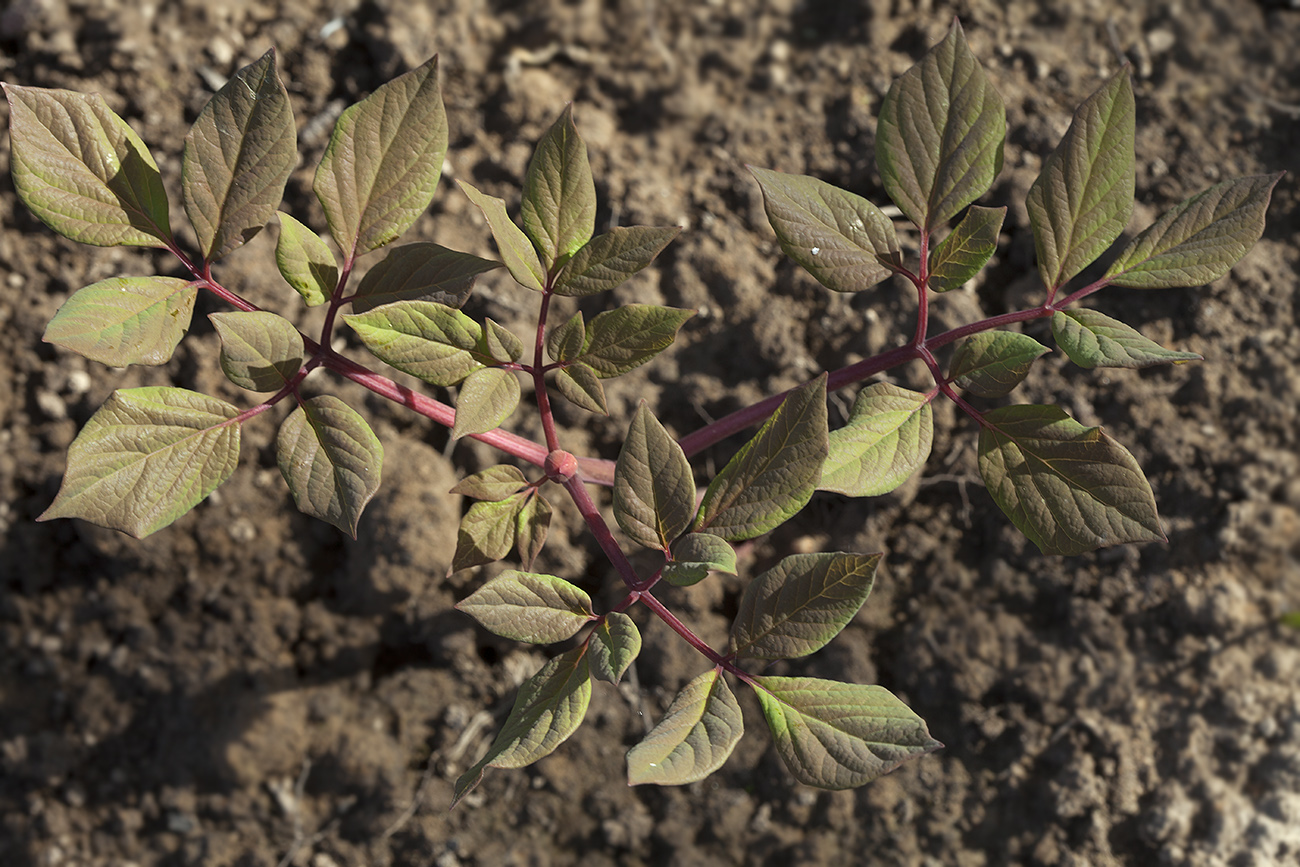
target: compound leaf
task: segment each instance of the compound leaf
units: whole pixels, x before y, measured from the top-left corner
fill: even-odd
[[[909,760],[944,746],[932,738],[924,721],[887,690],[880,686],[851,684],[813,678],[764,676],[755,678],[755,690],[779,754],[797,781],[810,785],[835,790],[862,786]]]
[[[592,633],[588,642],[590,667],[593,677],[618,685],[624,674],[639,654],[642,644],[641,635],[631,618],[620,612],[611,612],[603,616],[602,621]]]
[[[360,515],[380,486],[383,457],[382,445],[363,417],[339,399],[329,394],[306,399],[282,424],[276,442],[277,462],[300,511],[334,525],[355,539]]]
[[[467,183],[457,180],[458,184],[470,201],[482,211],[502,257],[503,263],[513,278],[520,284],[535,291],[544,291],[547,275],[527,235],[509,218],[503,200],[483,193]]]
[[[527,570],[531,570],[546,541],[553,513],[552,506],[535,490],[531,497],[527,498],[516,519],[516,542],[522,565]]]
[[[582,355],[576,359],[591,367],[599,378],[611,378],[625,373],[645,363],[672,344],[681,325],[695,313],[689,310],[639,304],[630,304],[596,315],[586,327],[586,344]]]
[[[901,252],[892,222],[874,205],[861,197],[809,176],[789,174],[749,166],[763,191],[766,212],[783,251],[829,289],[841,292],[857,292],[886,279],[901,262]]]
[[[448,249],[432,243],[414,243],[394,248],[365,275],[352,298],[352,310],[360,314],[387,303],[403,300],[415,300],[437,302],[459,310],[469,297],[478,275],[499,267],[499,263]]]
[[[15,189],[23,203],[49,228],[74,241],[99,246],[129,245],[166,248],[171,242],[168,201],[158,168],[142,140],[97,94],[3,84],[10,108],[11,168]]]
[[[344,322],[354,330],[370,352],[392,366],[432,384],[445,387],[458,384],[473,372],[483,369],[485,365],[479,355],[482,329],[474,320],[457,310],[435,302],[419,301],[400,301],[360,314],[344,315]]]
[[[451,571],[455,571],[496,561],[505,557],[515,543],[517,531],[517,519],[528,498],[528,492],[521,492],[497,501],[483,501],[472,504],[459,524],[457,545],[453,557]]]
[[[223,343],[219,361],[228,379],[238,386],[257,392],[278,391],[291,381],[302,367],[305,354],[302,336],[289,320],[267,311],[235,311],[208,315]]]
[[[60,308],[46,328],[43,339],[90,359],[112,366],[123,367],[131,364],[160,365],[167,362],[189,326],[197,293],[196,284],[179,278],[153,276],[109,278],[78,290]]]
[[[1203,358],[1199,354],[1166,349],[1125,324],[1094,310],[1084,309],[1056,311],[1052,319],[1052,331],[1057,344],[1076,365],[1086,368],[1105,367],[1140,368],[1167,363],[1182,363]]]
[[[556,267],[562,265],[593,236],[595,221],[596,199],[594,182],[585,146],[572,119],[571,103],[538,143],[525,176],[522,193],[521,214],[525,233],[540,256],[543,270],[553,273]]]
[[[812,553],[789,556],[753,580],[742,595],[732,630],[732,648],[737,656],[761,659],[786,659],[808,655],[826,645],[850,622],[865,602],[872,588],[881,554]]]
[[[672,560],[663,566],[662,579],[676,586],[691,586],[704,579],[710,571],[716,571],[735,575],[737,568],[737,559],[735,549],[724,540],[710,533],[689,533],[678,539],[672,546]]]
[[[836,492],[854,497],[877,496],[893,491],[925,463],[930,453],[933,437],[933,409],[926,395],[885,383],[875,383],[864,388],[859,392],[845,426],[829,433],[829,451],[817,489]]]
[[[1205,284],[1223,276],[1251,249],[1261,236],[1272,191],[1282,173],[1241,178],[1219,184],[1182,202],[1166,213],[1128,245],[1106,274],[1114,285],[1135,288],[1170,288]]]
[[[1135,133],[1135,111],[1132,87],[1126,65],[1077,109],[1070,127],[1057,148],[1044,160],[1041,172],[1031,187],[1026,203],[1033,231],[1040,273],[1045,284],[1055,290],[1100,256],[1124,229],[1133,210],[1135,177],[1134,137]]]
[[[556,294],[566,296],[585,296],[613,289],[644,268],[681,232],[677,227],[637,227],[614,227],[608,233],[595,237],[581,247],[565,265],[556,278],[553,289]]]
[[[546,337],[546,350],[551,359],[557,362],[565,362],[578,357],[582,352],[586,342],[586,330],[582,313],[579,311],[563,324],[550,330]]]
[[[462,495],[481,500],[501,500],[525,488],[528,483],[523,473],[517,467],[509,465],[497,465],[464,478],[451,489],[449,493]]]
[[[738,541],[755,537],[782,524],[806,505],[817,486],[828,449],[828,433],[825,395],[827,378],[824,374],[811,382],[792,390],[755,436],[743,446],[714,479],[706,491],[694,526],[695,530],[706,530],[729,541]]]
[[[205,261],[214,262],[259,233],[275,213],[283,197],[285,185],[298,160],[295,124],[287,92],[277,73],[273,48],[253,63],[238,70],[204,107],[185,139],[182,164],[182,186],[185,207]]]
[[[448,128],[437,76],[437,57],[385,84],[341,114],[315,175],[313,189],[322,205],[330,231],[347,259],[390,243],[408,229],[433,200],[448,145]]]
[[[475,618],[483,627],[496,634],[515,640],[538,644],[550,644],[569,638],[595,617],[589,596],[579,588],[553,575],[508,570],[493,578],[454,607]]]
[[[454,439],[495,429],[513,413],[521,398],[521,388],[516,374],[512,371],[497,367],[487,367],[472,372],[462,383],[456,403],[456,412],[451,434]]]
[[[639,544],[652,549],[667,550],[671,542],[689,526],[694,515],[695,487],[692,470],[682,449],[643,403],[635,413],[615,467],[613,493],[613,509],[617,522],[627,535]]]
[[[288,214],[279,211],[280,232],[276,249],[277,266],[283,278],[301,296],[308,307],[318,306],[329,300],[338,282],[338,265],[327,245],[315,232]]]
[[[585,645],[581,645],[549,661],[540,671],[521,686],[510,715],[485,756],[456,781],[452,807],[480,782],[486,768],[521,768],[549,755],[581,725],[590,702],[591,677]]]
[[[683,785],[703,779],[719,769],[729,757],[743,734],[743,719],[739,704],[719,671],[715,669],[694,679],[679,692],[661,720],[627,755],[629,784]]]
[[[992,498],[1017,527],[1046,554],[1072,555],[1127,542],[1164,540],[1152,491],[1137,462],[1129,452],[1096,427],[1085,428],[1056,406],[1021,405],[998,408],[985,414],[979,440],[979,469]]]
[[[578,406],[589,411],[607,415],[608,411],[602,384],[598,375],[591,367],[581,361],[574,361],[557,371],[555,383],[557,390],[568,400]]]
[[[955,20],[947,36],[893,83],[881,105],[876,137],[876,155],[885,191],[909,219],[928,233],[941,226],[990,188],[1001,168],[1006,128],[1005,105],[968,47],[961,26]]]
[[[930,276],[929,287],[935,292],[945,292],[959,288],[978,274],[996,250],[999,233],[1008,208],[987,208],[971,206],[957,227],[932,251],[929,262]]]
[[[1049,352],[1049,348],[1030,337],[1021,333],[1002,331],[988,331],[974,334],[957,347],[950,366],[949,375],[959,386],[983,397],[994,398],[1007,395],[1024,381],[1036,359]]]
[[[240,413],[236,407],[205,395],[174,387],[147,387],[115,391],[90,419],[69,447],[67,470],[56,499],[37,520],[77,517],[142,538],[172,523],[204,499],[233,473],[239,459],[240,427],[233,421]]]

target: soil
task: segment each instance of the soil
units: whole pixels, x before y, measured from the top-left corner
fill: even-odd
[[[59,487],[67,444],[114,387],[168,383],[248,402],[220,373],[209,314],[222,306],[201,299],[190,336],[166,367],[110,370],[40,342],[45,323],[73,290],[111,275],[177,273],[165,254],[80,247],[51,234],[18,204],[6,170],[0,184],[0,673],[0,863],[8,865],[564,865],[568,864],[1253,865],[1300,864],[1300,637],[1277,620],[1300,605],[1300,313],[1295,290],[1300,129],[1300,12],[1293,3],[1234,0],[1015,2],[920,0],[707,0],[434,1],[10,0],[0,11],[0,76],[7,82],[101,92],[149,143],[177,203],[182,139],[216,83],[274,45],[293,100],[305,162],[291,181],[285,208],[323,227],[309,181],[340,109],[437,52],[452,133],[447,172],[514,202],[532,144],[569,100],[589,146],[601,204],[599,224],[683,225],[685,231],[653,267],[613,297],[699,309],[673,351],[609,386],[609,420],[563,411],[570,450],[613,458],[632,408],[644,397],[677,434],[809,376],[894,346],[911,328],[915,304],[899,284],[843,296],[823,290],[778,252],[746,163],[811,174],[885,203],[872,155],[876,113],[885,90],[958,16],[1007,105],[1009,129],[1004,172],[984,202],[1011,205],[1002,244],[987,277],[935,304],[936,329],[1037,302],[1025,193],[1077,105],[1128,57],[1138,97],[1138,230],[1171,205],[1222,178],[1284,169],[1263,241],[1229,276],[1193,290],[1102,292],[1094,306],[1205,362],[1137,371],[1081,371],[1049,355],[1014,399],[1060,403],[1129,447],[1149,474],[1170,541],[1070,558],[1042,557],[995,509],[975,470],[973,425],[948,405],[937,410],[935,448],[924,476],[887,497],[860,501],[820,493],[792,524],[745,550],[739,576],[664,595],[704,638],[720,642],[743,581],[794,549],[888,552],[867,608],[825,652],[772,670],[886,685],[922,715],[945,748],[856,791],[822,792],[794,783],[775,754],[752,696],[741,696],[748,733],[722,772],[686,788],[626,787],[623,756],[704,662],[665,629],[639,615],[647,645],[624,687],[598,685],[585,726],[552,756],[523,771],[492,771],[464,804],[449,812],[452,780],[479,756],[544,653],[487,634],[448,607],[483,580],[474,569],[445,578],[462,504],[444,492],[495,456],[356,388],[319,381],[369,416],[386,447],[385,482],[354,540],[297,513],[275,467],[271,421],[247,425],[241,469],[197,510],[142,542],[77,521],[34,522]],[[618,582],[571,510],[563,507],[537,570],[569,577],[609,604]],[[274,228],[224,262],[218,276],[253,301],[316,327],[270,268]],[[482,221],[448,181],[409,237],[494,256]],[[533,298],[490,275],[467,308],[527,333]],[[706,478],[739,443],[731,440],[700,460]],[[832,401],[833,423],[843,419],[852,391]],[[902,368],[892,381],[921,384],[923,372]],[[536,439],[538,429],[522,413],[515,429]]]

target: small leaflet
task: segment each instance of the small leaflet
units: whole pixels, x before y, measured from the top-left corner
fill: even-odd
[[[642,646],[642,639],[639,631],[630,617],[620,612],[610,612],[604,616],[601,623],[592,633],[588,642],[591,673],[593,677],[617,685],[638,655]]]
[[[782,524],[806,505],[817,486],[828,451],[826,400],[826,373],[815,380],[792,390],[755,436],[742,447],[710,484],[704,496],[694,526],[695,531],[706,530],[729,541],[740,541],[758,536]]]
[[[521,686],[510,714],[485,756],[455,781],[452,808],[480,782],[486,768],[519,768],[527,766],[548,755],[576,731],[585,717],[591,697],[591,678],[586,645],[581,645],[553,659]]]
[[[437,187],[448,145],[448,126],[437,78],[437,57],[381,86],[368,97],[342,111],[315,175],[313,189],[323,208],[330,231],[347,260],[390,243],[406,231],[428,207]]]
[[[1094,310],[1084,309],[1056,311],[1052,319],[1053,335],[1058,345],[1075,364],[1085,368],[1106,367],[1141,368],[1168,363],[1178,364],[1201,359],[1199,354],[1166,349],[1125,324]]]
[[[480,356],[482,329],[475,321],[459,311],[435,302],[417,301],[400,301],[360,314],[344,315],[343,321],[355,331],[370,352],[383,361],[404,372],[409,373],[431,384],[445,387],[459,384],[472,373],[484,368],[486,359]]]
[[[1001,169],[1006,128],[1004,103],[968,46],[961,26],[955,19],[947,36],[893,83],[881,104],[876,136],[876,156],[886,193],[913,223],[930,233],[954,217],[961,209],[988,190]]]
[[[692,470],[683,451],[643,403],[638,408],[631,423],[615,468],[613,492],[613,509],[616,520],[627,535],[639,544],[652,549],[667,550],[672,541],[689,527],[694,516],[696,490]]]
[[[584,353],[574,360],[587,364],[602,380],[624,374],[644,364],[672,344],[680,328],[696,311],[640,304],[630,304],[597,314],[587,325]]]
[[[415,243],[395,247],[366,273],[352,298],[352,310],[358,314],[395,301],[410,300],[437,302],[458,310],[469,297],[478,275],[500,267],[498,263],[429,243]]]
[[[837,791],[864,785],[908,761],[944,746],[931,737],[924,721],[887,690],[880,686],[850,684],[814,678],[765,676],[754,678],[754,688],[775,743],[776,749],[793,776],[801,783]]]
[[[895,490],[924,465],[930,454],[933,437],[933,411],[929,396],[882,382],[866,386],[859,392],[845,426],[829,433],[829,451],[817,489],[835,492],[854,497],[879,496]]]
[[[332,524],[355,538],[361,514],[379,488],[382,474],[383,452],[382,444],[361,415],[333,395],[319,395],[306,400],[282,423],[276,442],[277,461],[299,511]]]
[[[209,317],[222,341],[220,364],[228,379],[242,388],[257,392],[277,392],[293,380],[302,368],[305,356],[304,344],[300,333],[287,319],[266,311],[211,313]]]
[[[283,278],[301,296],[308,307],[318,306],[328,301],[338,283],[338,268],[336,260],[326,244],[316,233],[287,213],[279,212],[280,232],[276,249],[277,266]]]
[[[190,324],[198,289],[194,283],[182,279],[156,276],[109,278],[78,290],[64,303],[46,328],[44,341],[72,351],[90,360],[117,367],[139,364],[155,366],[167,363]]]
[[[552,288],[557,295],[578,297],[594,294],[615,288],[646,267],[682,231],[676,227],[633,227],[615,227],[607,233],[593,238],[578,250],[560,272]]]
[[[1051,350],[1027,335],[1004,331],[990,331],[974,334],[958,345],[952,360],[948,376],[958,385],[982,397],[995,398],[1007,395],[1023,382],[1030,372],[1033,362]]]
[[[737,656],[759,659],[787,659],[808,655],[824,647],[849,623],[865,603],[872,589],[881,554],[815,553],[791,555],[754,579],[742,595],[732,630],[732,649]]]
[[[737,559],[735,549],[723,539],[710,533],[692,533],[680,537],[672,546],[672,560],[665,564],[661,572],[663,580],[675,586],[691,586],[701,581],[712,571],[735,575],[737,570]]]
[[[595,186],[585,145],[578,133],[572,117],[572,104],[569,104],[538,144],[526,172],[522,193],[521,216],[525,233],[540,257],[543,270],[551,274],[591,238],[594,231],[596,206]]]
[[[517,375],[513,371],[497,367],[487,367],[473,372],[462,382],[456,403],[456,414],[451,433],[454,439],[495,429],[513,413],[521,398],[521,389]]]
[[[76,517],[141,538],[167,526],[196,506],[231,475],[239,460],[240,426],[234,422],[240,411],[228,403],[191,391],[170,387],[148,387],[116,390],[86,424],[69,447],[67,470],[55,501],[37,520]]]
[[[493,578],[454,607],[473,617],[486,629],[507,638],[537,644],[551,644],[571,637],[594,618],[589,597],[584,591],[556,576],[509,570]]]
[[[695,677],[677,694],[664,716],[645,738],[630,750],[627,757],[629,785],[655,784],[660,785],[682,785],[704,779],[722,766],[730,756],[743,734],[743,717],[740,706],[718,669]]]
[[[1128,542],[1165,541],[1151,488],[1134,457],[1097,427],[1084,427],[1056,406],[1014,405],[985,412],[978,447],[978,467],[991,496],[1016,527],[1046,554],[1073,555]]]

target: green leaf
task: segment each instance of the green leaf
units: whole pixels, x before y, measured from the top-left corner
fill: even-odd
[[[690,682],[678,693],[662,719],[627,755],[629,784],[682,785],[704,779],[722,766],[729,757],[743,734],[743,719],[740,707],[718,669],[701,675]]]
[[[491,319],[485,319],[484,338],[489,355],[496,361],[503,364],[518,361],[523,354],[524,346],[520,338]]]
[[[580,310],[563,324],[550,330],[546,337],[546,347],[549,357],[555,362],[566,362],[578,357],[582,352],[586,342],[586,333],[583,315]]]
[[[1280,624],[1289,628],[1296,630],[1300,630],[1300,611],[1291,611],[1283,614],[1279,619]]]
[[[960,23],[954,22],[947,36],[893,83],[881,105],[876,136],[876,157],[885,191],[909,219],[929,234],[989,189],[1002,166],[1006,124],[1004,104],[967,45]]]
[[[299,510],[334,525],[355,538],[360,515],[380,486],[383,457],[382,445],[362,416],[339,399],[330,395],[320,395],[303,401],[281,426],[276,442],[277,462]]]
[[[578,360],[591,367],[599,378],[611,378],[628,372],[645,363],[672,344],[680,328],[696,311],[639,304],[630,304],[596,315],[586,327],[586,347]]]
[[[379,87],[368,97],[346,109],[339,118],[315,175],[313,189],[322,206],[332,235],[347,259],[386,245],[405,232],[428,207],[435,192],[447,149],[449,131],[437,78],[437,57]]]
[[[233,421],[240,413],[236,407],[205,395],[169,386],[116,390],[86,424],[69,447],[67,471],[55,501],[37,520],[77,517],[142,538],[174,522],[214,491],[235,469],[239,456],[240,426]]]
[[[503,263],[513,278],[520,284],[535,291],[544,291],[547,275],[527,235],[509,218],[503,200],[483,193],[463,181],[457,180],[458,185],[473,204],[480,208],[501,254]]]
[[[451,489],[449,493],[462,495],[481,500],[501,500],[527,487],[528,483],[524,475],[517,467],[509,465],[497,465],[464,478]]]
[[[473,617],[486,629],[508,639],[538,644],[551,644],[571,637],[595,617],[589,597],[584,591],[556,576],[508,570],[490,580],[454,607]]]
[[[505,557],[515,543],[517,531],[517,519],[528,498],[528,492],[521,492],[499,501],[485,501],[472,504],[459,524],[457,545],[453,557],[451,572],[496,561]]]
[[[755,436],[742,447],[710,484],[704,497],[693,529],[708,531],[732,542],[752,538],[782,524],[806,505],[816,488],[828,450],[826,402],[826,375],[822,374],[816,380],[792,390]]]
[[[279,212],[280,232],[276,249],[277,266],[283,278],[301,296],[308,307],[317,306],[326,302],[333,293],[338,282],[338,268],[335,258],[325,243],[316,233],[288,214]]]
[[[851,621],[865,602],[872,588],[881,554],[812,553],[789,556],[753,580],[742,595],[732,630],[732,648],[737,656],[768,660],[793,658],[808,655],[825,646]]]
[[[683,451],[643,403],[635,413],[615,467],[613,491],[613,511],[618,524],[633,541],[652,549],[667,550],[671,542],[690,526],[694,513],[696,491],[691,468]]]
[[[944,746],[932,738],[924,721],[893,695],[881,686],[850,684],[813,678],[764,676],[755,678],[755,689],[777,749],[786,766],[800,783],[837,791],[864,785],[907,761]]]
[[[405,300],[436,302],[459,309],[469,297],[478,275],[499,267],[499,263],[448,249],[432,243],[414,243],[394,248],[364,276],[352,300],[353,312],[362,313],[391,302]]]
[[[924,465],[930,453],[933,437],[933,412],[930,400],[926,395],[885,383],[875,383],[864,388],[859,392],[845,426],[829,433],[829,451],[817,489],[836,492],[854,497],[877,496],[893,491]]]
[[[1265,215],[1273,189],[1284,173],[1248,177],[1224,182],[1184,201],[1166,213],[1128,245],[1106,274],[1114,285],[1133,288],[1170,288],[1206,284],[1226,274],[1258,241],[1264,229]]]
[[[237,71],[203,109],[185,139],[182,166],[184,204],[205,261],[214,262],[255,236],[270,220],[282,200],[287,180],[298,162],[296,129],[287,91],[278,76],[273,48],[253,63]]]
[[[624,674],[639,654],[642,646],[641,635],[631,618],[621,612],[612,612],[604,615],[601,623],[593,632],[588,642],[590,667],[593,677],[618,685]]]
[[[1008,208],[987,208],[972,206],[954,230],[932,250],[929,263],[930,273],[929,287],[936,292],[945,292],[959,288],[978,274],[996,250],[999,233]]]
[[[589,365],[576,361],[557,371],[555,383],[557,390],[568,400],[578,406],[589,411],[607,415],[608,411],[602,384],[596,372]]]
[[[637,227],[612,228],[608,233],[595,237],[579,249],[561,270],[554,283],[553,290],[558,296],[585,296],[613,289],[644,268],[681,232],[677,227]]]
[[[277,391],[293,380],[302,367],[305,354],[302,336],[289,320],[272,313],[263,311],[248,312],[237,311],[209,314],[210,318],[222,342],[220,361],[223,370],[232,383],[258,393]]]
[[[992,498],[1017,527],[1046,554],[1073,555],[1121,543],[1164,540],[1152,491],[1137,462],[1129,452],[1096,427],[1085,428],[1056,406],[1021,405],[998,408],[985,414],[979,441],[979,469]]]
[[[10,108],[11,170],[15,189],[23,203],[48,227],[71,240],[98,246],[129,245],[166,248],[171,241],[168,200],[156,163],[139,137],[97,94],[3,84]]]
[[[432,384],[445,387],[458,384],[472,373],[485,367],[478,355],[483,332],[476,322],[459,311],[435,302],[401,301],[360,314],[344,315],[344,322],[355,331],[370,352],[392,366]]]
[[[495,429],[515,411],[521,396],[521,387],[514,371],[496,367],[489,367],[472,372],[462,383],[456,403],[456,413],[451,435],[454,439]]]
[[[950,366],[949,376],[959,386],[983,397],[990,398],[1002,397],[1014,390],[1027,376],[1035,360],[1052,350],[1027,335],[1004,331],[990,331],[974,334],[957,346]]]
[[[886,279],[901,262],[901,252],[892,222],[874,205],[861,197],[811,177],[783,173],[749,166],[763,191],[766,212],[783,251],[829,289],[841,292],[857,292]]]
[[[591,238],[594,230],[596,205],[595,188],[585,145],[578,134],[572,118],[571,103],[539,142],[529,165],[523,185],[521,210],[524,230],[540,256],[543,269],[552,273]]]
[[[522,768],[547,756],[576,731],[584,719],[591,698],[591,677],[585,645],[581,645],[553,659],[521,686],[510,715],[485,756],[456,781],[452,807],[479,783],[486,768]]]
[[[91,360],[118,367],[134,364],[159,365],[166,363],[189,326],[197,293],[197,285],[184,279],[154,276],[109,278],[78,290],[62,306],[46,328],[43,339]]]
[[[663,567],[662,578],[675,586],[691,586],[703,580],[711,570],[736,575],[737,561],[735,550],[724,540],[710,533],[689,533],[678,539],[672,546],[672,560]]]
[[[519,554],[524,569],[531,570],[546,541],[553,512],[552,507],[535,489],[532,496],[528,498],[516,518],[516,537]]]
[[[1195,353],[1169,350],[1150,340],[1124,323],[1093,310],[1076,309],[1055,312],[1052,319],[1052,331],[1057,344],[1076,365],[1086,368],[1105,367],[1140,368],[1167,363],[1182,363],[1203,358]]]
[[[1132,213],[1135,181],[1135,109],[1129,69],[1126,65],[1077,109],[1070,127],[1057,148],[1044,160],[1042,170],[1028,193],[1027,207],[1034,234],[1039,268],[1044,283],[1051,289],[1058,288],[1099,257],[1123,231]]]

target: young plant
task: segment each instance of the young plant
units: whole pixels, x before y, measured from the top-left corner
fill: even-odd
[[[1050,349],[1010,326],[1048,318],[1057,346],[1080,367],[1139,367],[1200,358],[1159,346],[1123,323],[1076,304],[1107,286],[1139,289],[1201,284],[1224,275],[1258,240],[1276,175],[1228,180],[1176,206],[1125,246],[1100,278],[1075,289],[1069,283],[1118,239],[1134,207],[1134,102],[1127,69],[1119,71],[1085,102],[1029,192],[1028,206],[1045,293],[1039,305],[930,335],[930,304],[975,276],[994,254],[1006,209],[975,205],[1000,172],[1006,127],[1004,106],[955,24],[945,38],[894,84],[882,104],[875,152],[886,192],[917,231],[917,250],[904,252],[892,221],[870,201],[810,177],[752,168],[784,252],[832,291],[857,292],[898,274],[915,287],[919,314],[907,344],[777,394],[675,441],[646,405],[636,409],[616,463],[577,457],[565,450],[550,391],[589,412],[607,412],[602,382],[640,367],[670,345],[693,311],[636,303],[553,322],[552,304],[612,289],[648,265],[678,232],[675,228],[625,227],[595,235],[596,187],[569,108],[541,139],[523,181],[520,226],[500,200],[461,182],[462,192],[482,211],[502,259],[498,263],[423,242],[394,247],[352,288],[356,261],[398,239],[432,201],[447,147],[447,127],[433,59],[343,112],[313,182],[335,250],[291,215],[278,213],[277,269],[306,305],[327,307],[315,339],[221,285],[212,268],[274,217],[297,154],[293,120],[272,52],[238,72],[204,109],[185,142],[181,192],[195,243],[188,253],[171,232],[168,197],[147,147],[98,96],[9,85],[13,175],[21,199],[52,230],[85,244],[157,246],[175,254],[187,277],[116,277],[76,291],[51,321],[44,339],[106,365],[162,364],[185,334],[198,290],[212,291],[235,309],[211,316],[222,343],[220,366],[235,385],[272,396],[244,408],[179,387],[117,390],[73,441],[59,494],[40,520],[75,516],[143,538],[192,509],[236,469],[242,425],[287,400],[291,408],[276,438],[279,467],[299,508],[352,534],[379,483],[383,448],[363,417],[335,396],[306,392],[319,370],[343,377],[517,459],[465,477],[452,491],[473,499],[460,525],[452,569],[491,564],[517,551],[520,568],[497,573],[456,606],[496,634],[535,644],[571,643],[524,684],[495,742],[455,784],[457,802],[492,768],[524,767],[550,753],[582,723],[595,679],[617,683],[641,651],[640,632],[627,611],[641,605],[698,650],[707,662],[627,758],[629,783],[681,784],[704,778],[724,764],[742,733],[742,715],[729,678],[752,688],[785,764],[798,781],[833,789],[857,786],[939,746],[919,717],[883,687],[759,673],[768,661],[799,658],[822,648],[852,620],[872,590],[881,553],[815,553],[790,555],[747,583],[726,649],[711,648],[671,612],[660,586],[686,586],[738,568],[734,543],[764,535],[796,515],[818,490],[871,497],[894,489],[926,463],[932,440],[932,403],[939,395],[956,403],[979,427],[978,467],[996,504],[1046,554],[1076,554],[1113,544],[1164,539],[1151,489],[1130,453],[1098,428],[1081,426],[1058,407],[1016,404],[979,409],[973,401],[1006,397]],[[563,577],[532,571],[550,528],[550,486],[563,488],[626,586],[621,602],[599,613],[587,593]],[[501,266],[538,299],[531,341],[460,311],[478,275]],[[922,393],[879,382],[861,388],[845,427],[828,430],[826,393],[919,358],[935,383]],[[381,361],[437,387],[458,386],[456,409],[397,383],[331,348],[340,321]],[[691,454],[762,423],[698,497]],[[544,444],[501,430],[521,402],[521,375],[532,383]],[[658,553],[657,567],[638,572],[592,497],[591,486],[612,488],[612,512],[625,541]],[[935,351],[956,343],[946,370]]]

